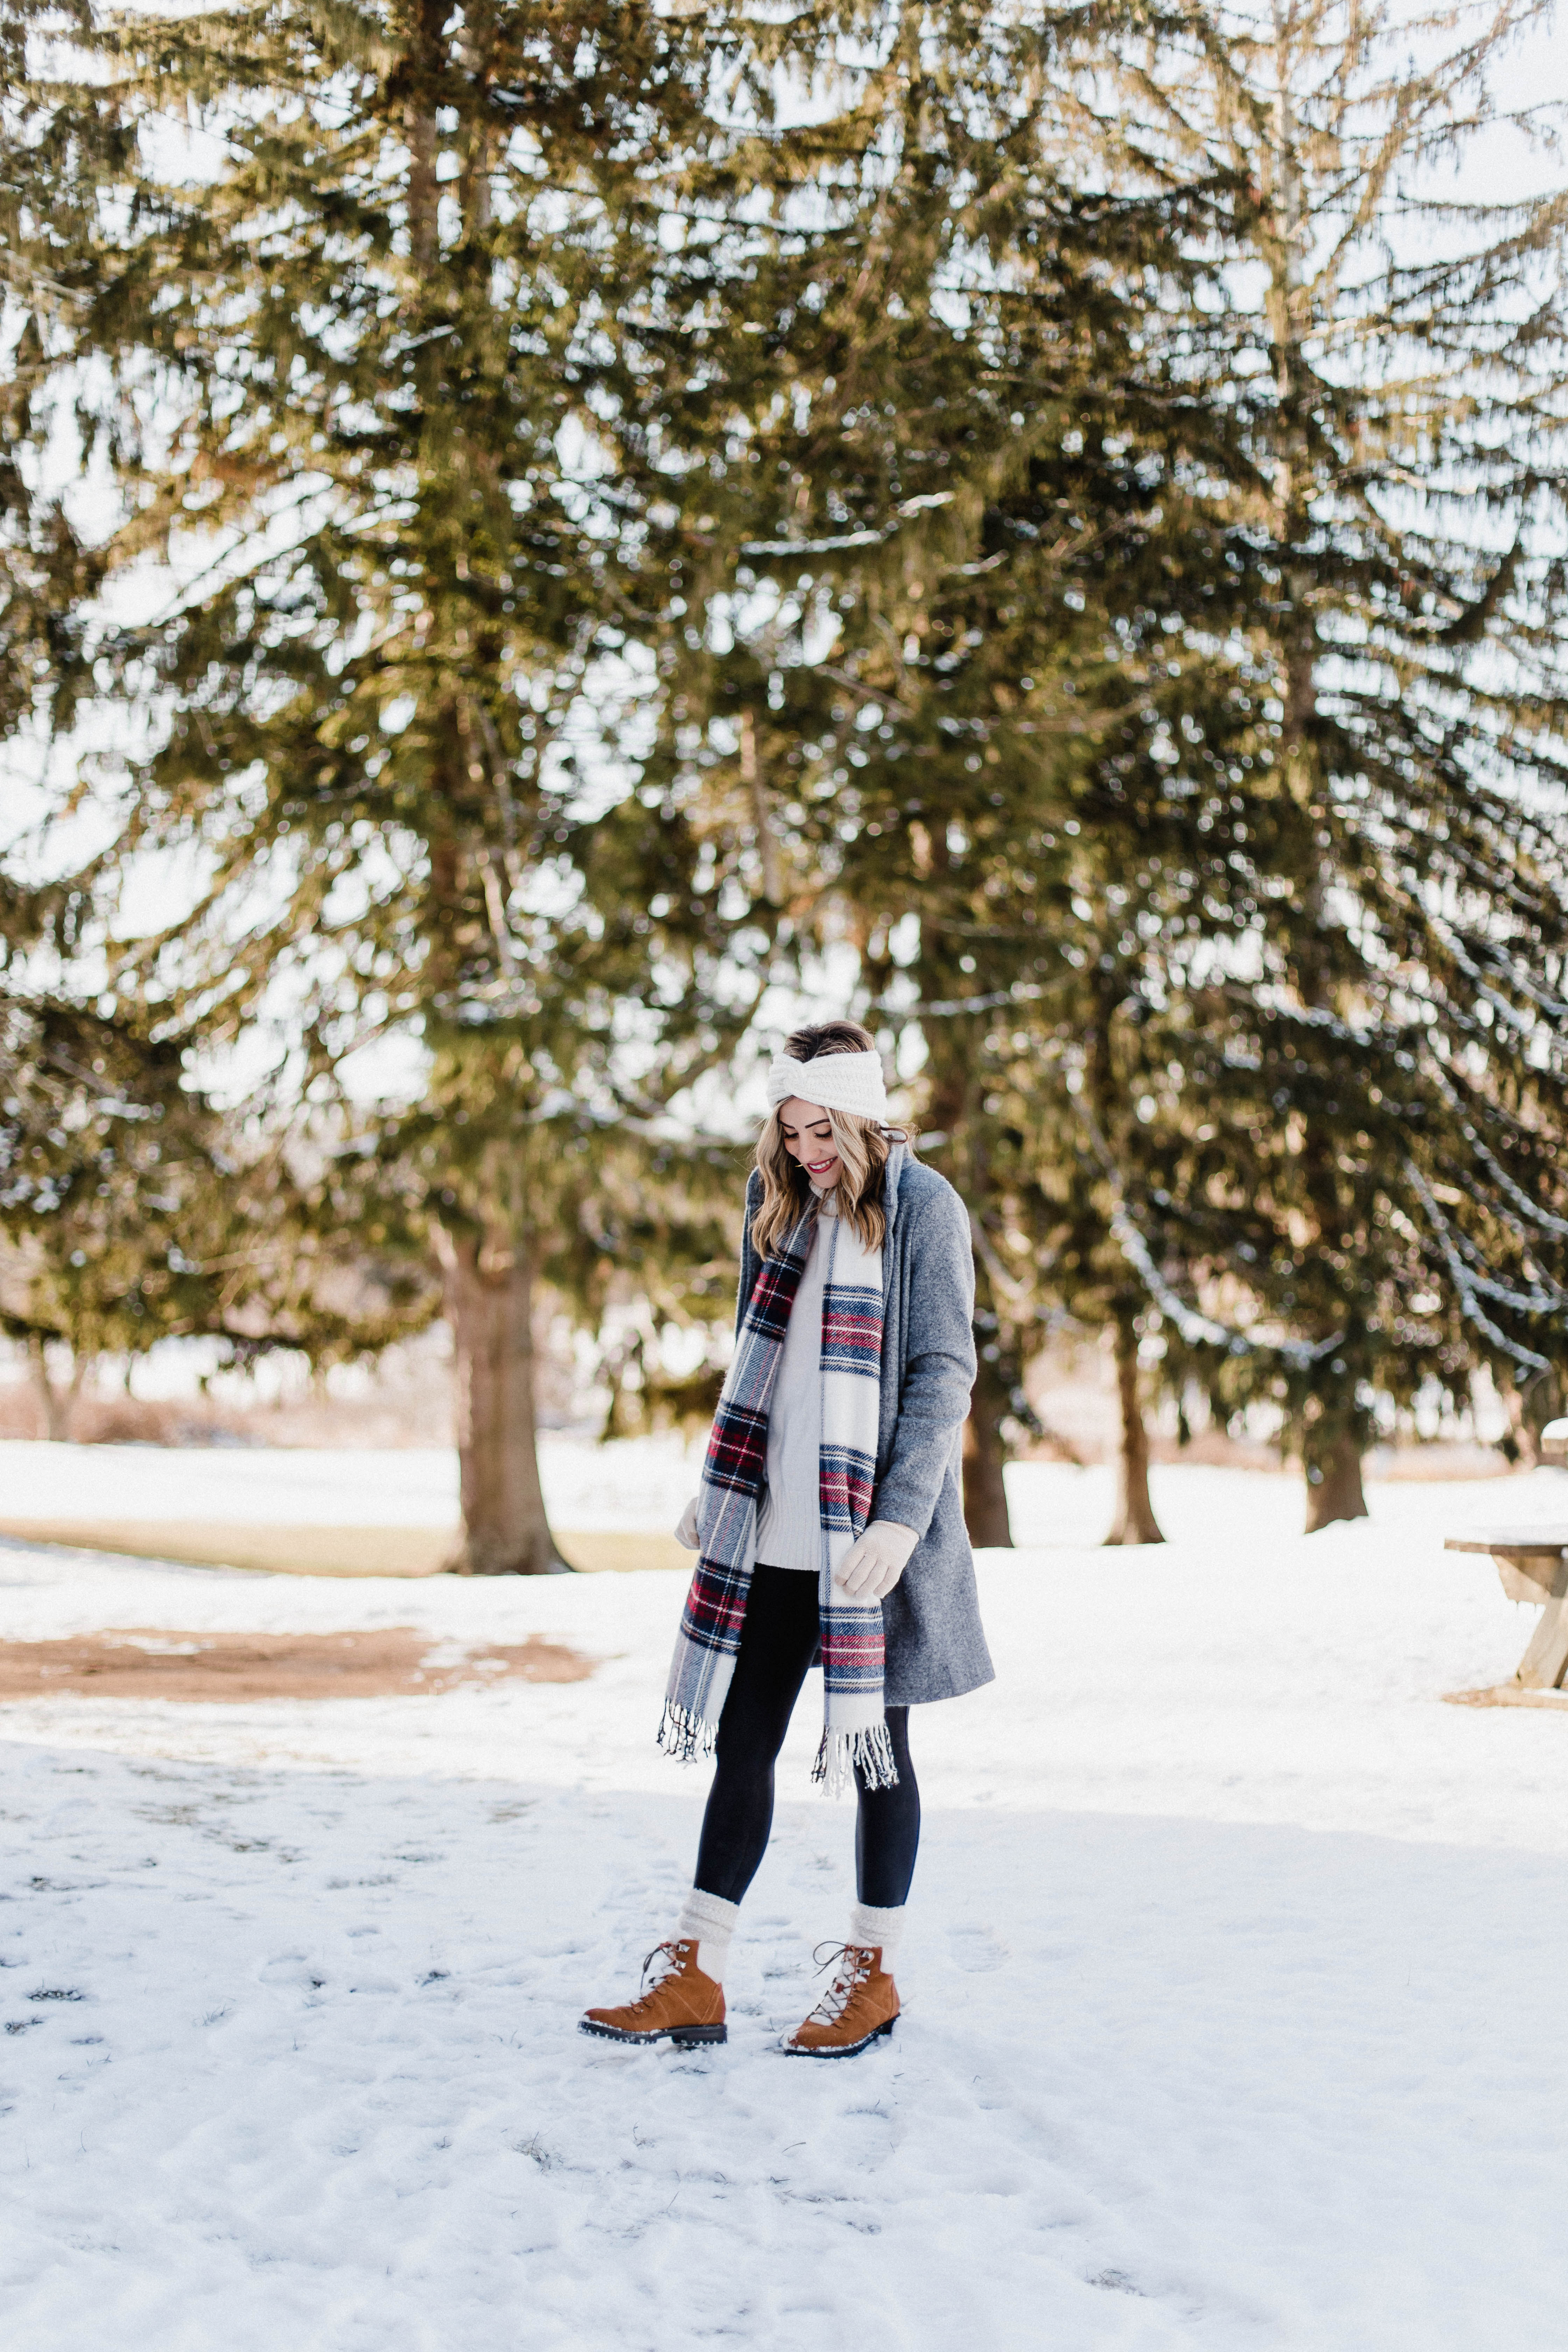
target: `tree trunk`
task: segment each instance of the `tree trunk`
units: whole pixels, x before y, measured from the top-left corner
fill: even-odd
[[[1342,1428],[1331,1440],[1307,1451],[1308,1497],[1305,1533],[1316,1532],[1333,1523],[1369,1516],[1363,1486],[1361,1447],[1353,1431]]]
[[[88,1360],[72,1356],[69,1381],[62,1386],[52,1378],[47,1364],[47,1343],[37,1335],[28,1338],[27,1349],[33,1382],[44,1413],[46,1437],[49,1442],[65,1443],[71,1441],[75,1419],[75,1411],[88,1367]]]
[[[1537,1432],[1526,1412],[1524,1396],[1512,1381],[1506,1379],[1500,1383],[1500,1391],[1508,1420],[1509,1438],[1513,1449],[1511,1458],[1526,1470],[1540,1467],[1542,1457]]]
[[[1149,1488],[1149,1451],[1139,1393],[1137,1331],[1131,1317],[1117,1321],[1115,1356],[1120,1417],[1117,1500],[1112,1526],[1104,1541],[1107,1546],[1159,1544],[1164,1540],[1153,1512]]]
[[[1556,1373],[1536,1373],[1521,1386],[1506,1376],[1500,1382],[1500,1392],[1506,1412],[1516,1460],[1525,1469],[1536,1469],[1545,1461],[1541,1433],[1547,1423],[1559,1416],[1562,1399],[1561,1386]]]
[[[782,907],[786,894],[781,858],[758,759],[754,714],[747,709],[740,716],[741,776],[752,798],[759,856],[762,863],[764,896],[773,907]]]
[[[965,1522],[971,1543],[977,1548],[1013,1548],[1004,1476],[1004,1455],[999,1425],[1009,1401],[990,1373],[991,1368],[982,1361],[963,1436],[963,1487]]]
[[[568,1571],[548,1527],[538,1469],[535,1435],[531,1268],[526,1254],[502,1234],[456,1234],[437,1227],[447,1312],[454,1339],[463,1538],[450,1569],[467,1574],[542,1574]]]

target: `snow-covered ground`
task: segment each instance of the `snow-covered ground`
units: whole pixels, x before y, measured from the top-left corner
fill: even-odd
[[[714,2341],[768,2347],[1193,2347],[1193,2352],[1557,2352],[1568,2305],[1568,2088],[1552,2007],[1568,1941],[1568,1717],[1444,1707],[1442,1691],[1507,1678],[1529,1633],[1486,1559],[1440,1549],[1466,1523],[1568,1518],[1568,1475],[1381,1491],[1372,1524],[1302,1539],[1293,1481],[1184,1467],[1155,1474],[1163,1551],[1096,1552],[1107,1497],[1100,1474],[1039,1465],[1016,1481],[1017,1521],[1037,1548],[981,1563],[997,1685],[915,1720],[926,1823],[893,2041],[838,2067],[782,2059],[772,2043],[812,2002],[811,1946],[846,1927],[853,1813],[811,1790],[815,1682],[781,1764],[778,1828],[733,1953],[729,2046],[688,2056],[617,2050],[574,2032],[584,2002],[627,1990],[687,1883],[705,1781],[651,1746],[682,1580],[664,1572],[496,1584],[275,1579],[0,1546],[0,1631],[42,1637],[111,1626],[300,1631],[395,1623],[494,1638],[553,1633],[604,1660],[589,1682],[461,1690],[442,1697],[212,1706],[63,1698],[0,1707],[6,1872],[0,1886],[0,2296],[9,2352],[673,2352]],[[332,1495],[387,1525],[433,1490],[424,1457],[257,1457],[0,1447],[0,1488],[16,1516],[96,1512],[82,1483],[102,1478],[127,1516],[175,1517],[195,1475],[226,1475],[190,1514],[321,1522]],[[680,1502],[689,1473],[677,1447],[551,1465],[554,1507],[573,1493]]]
[[[262,1524],[454,1528],[458,1509],[458,1458],[451,1449],[345,1450],[193,1448],[172,1452],[151,1446],[61,1446],[41,1443],[0,1442],[0,1518],[106,1517]],[[672,1526],[694,1484],[701,1447],[692,1453],[676,1439],[632,1440],[608,1448],[547,1435],[540,1451],[552,1516],[564,1528],[637,1531]]]
[[[0,1519],[131,1519],[262,1525],[454,1527],[458,1510],[458,1458],[450,1449],[163,1449],[148,1445],[72,1446],[0,1440]],[[671,1528],[695,1486],[703,1448],[668,1435],[607,1445],[547,1433],[539,1445],[544,1496],[554,1524],[579,1530],[641,1532]],[[1244,1517],[1250,1538],[1264,1550],[1300,1534],[1304,1492],[1297,1474],[1184,1467],[1154,1472],[1161,1513],[1168,1536],[1202,1538],[1216,1511],[1222,1523]],[[1048,1548],[1096,1545],[1111,1516],[1112,1479],[1110,1468],[1016,1463],[1006,1473],[1015,1538],[1018,1544]],[[1403,1483],[1386,1493],[1394,1526],[1447,1533],[1462,1517],[1568,1513],[1568,1474],[1546,1473],[1531,1479]]]

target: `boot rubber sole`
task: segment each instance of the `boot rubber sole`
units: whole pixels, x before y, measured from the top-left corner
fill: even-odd
[[[727,2040],[726,2023],[674,2026],[647,2032],[611,2026],[584,2017],[579,2021],[579,2031],[588,2035],[626,2044],[650,2045],[667,2038],[677,2047],[724,2043]]]
[[[895,2012],[894,2016],[886,2020],[860,2041],[847,2044],[829,2046],[810,2046],[789,2040],[780,2045],[784,2054],[793,2054],[825,2060],[845,2058],[861,2053],[879,2038],[890,2038],[900,2012]]]

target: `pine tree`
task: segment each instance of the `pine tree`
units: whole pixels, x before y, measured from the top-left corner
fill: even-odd
[[[1236,1204],[1229,1266],[1310,1345],[1293,1368],[1244,1355],[1284,1409],[1307,1458],[1310,1528],[1364,1510],[1359,1464],[1381,1397],[1408,1395],[1413,1360],[1462,1386],[1465,1361],[1542,1360],[1533,1342],[1483,1308],[1477,1278],[1551,1309],[1551,1280],[1510,1276],[1510,1259],[1552,1253],[1548,1139],[1562,1133],[1563,793],[1564,398],[1560,200],[1464,206],[1435,194],[1433,174],[1498,116],[1487,83],[1504,46],[1541,11],[1510,7],[1431,26],[1307,0],[1265,22],[1204,8],[1168,12],[1150,29],[1104,23],[1122,95],[1098,134],[1120,184],[1195,177],[1215,189],[1214,243],[1262,273],[1262,301],[1233,305],[1229,343],[1210,344],[1209,397],[1232,402],[1252,468],[1230,486],[1265,588],[1245,633],[1264,723],[1252,757],[1272,773],[1280,823],[1238,850],[1261,910],[1259,962],[1204,991],[1184,1076],[1225,1128],[1194,1206],[1212,1231],[1223,1193]],[[1235,800],[1215,791],[1208,805],[1216,831],[1237,834]],[[1432,1188],[1456,1195],[1449,1235]]]
[[[1106,993],[1079,916],[1085,860],[1102,856],[1107,881],[1142,852],[1120,757],[1097,779],[1098,747],[1140,709],[1168,653],[1152,593],[1195,531],[1211,598],[1224,542],[1189,512],[1157,531],[1177,457],[1226,430],[1184,396],[1170,339],[1152,349],[1151,282],[1192,277],[1176,237],[1186,200],[1106,198],[1074,187],[1056,140],[1051,85],[1025,45],[999,38],[979,57],[954,17],[952,52],[933,67],[929,42],[888,49],[826,163],[818,230],[799,253],[809,295],[786,312],[794,396],[753,426],[755,505],[723,631],[690,651],[673,709],[757,808],[770,841],[773,894],[805,934],[849,936],[890,1040],[908,1026],[923,1036],[928,1147],[972,1206],[977,1255],[980,1370],[965,1444],[966,1511],[977,1541],[1006,1542],[1003,1432],[1029,1426],[1022,1369],[1050,1301],[1064,1295],[1130,1336],[1146,1294],[1113,1244],[1103,1203],[1094,1240],[1062,1233],[1062,1188],[1043,1173],[1042,1128],[1072,1161],[1075,1224],[1100,1176],[1062,1086],[1016,1088],[1014,1033],[1076,1034]],[[1124,1532],[1149,1534],[1146,1485],[1123,1515]]]
[[[88,0],[0,0],[0,336],[6,361],[0,372],[0,742],[42,721],[68,728],[76,698],[89,683],[82,625],[102,575],[102,564],[75,530],[60,490],[41,462],[53,415],[46,389],[58,373],[75,373],[78,400],[86,398],[79,368],[94,350],[88,326],[94,227],[102,191],[124,167],[125,142],[115,108],[89,90],[37,91],[36,70],[57,62],[65,43],[91,32]]]
[[[300,1351],[318,1368],[376,1350],[421,1327],[437,1303],[409,1249],[405,1223],[378,1185],[379,1235],[368,1238],[360,1156],[306,1153],[239,1129],[187,1083],[188,1040],[151,1034],[132,1020],[68,997],[11,988],[0,994],[0,1329],[26,1349],[52,1439],[68,1438],[80,1388],[101,1356],[134,1359],[171,1338],[216,1340],[220,1365],[246,1369],[278,1347]]]
[[[1135,1395],[1137,1326],[1164,1316],[1172,1381],[1199,1377],[1223,1411],[1266,1394],[1307,1457],[1310,1526],[1360,1507],[1359,1457],[1380,1399],[1406,1403],[1427,1374],[1458,1388],[1479,1361],[1542,1360],[1515,1319],[1552,1310],[1547,1139],[1562,1130],[1553,1045],[1539,1016],[1561,997],[1559,861],[1529,786],[1554,777],[1556,568],[1539,535],[1504,562],[1443,508],[1471,479],[1504,518],[1556,493],[1554,316],[1514,299],[1553,254],[1551,206],[1512,222],[1513,246],[1352,281],[1346,256],[1383,227],[1400,141],[1420,163],[1447,135],[1487,45],[1431,77],[1412,110],[1374,73],[1347,115],[1332,70],[1319,116],[1275,100],[1214,110],[1227,140],[1169,128],[1248,34],[1169,17],[1149,67],[1163,98],[1100,121],[1071,58],[1022,36],[995,87],[1061,100],[1006,117],[1012,142],[977,137],[980,78],[894,58],[874,92],[885,174],[864,173],[814,250],[812,324],[791,343],[805,383],[761,444],[774,513],[754,526],[774,611],[709,665],[693,705],[731,711],[730,754],[855,940],[894,1009],[925,1031],[937,1118],[984,1238],[1034,1237],[1044,1291],[1113,1325],[1127,1423],[1121,1533],[1151,1533]],[[1321,206],[1350,237],[1306,298],[1290,210],[1318,170]],[[1058,277],[1095,350],[1076,373],[1047,293],[1011,350],[1004,296]],[[1229,297],[1226,267],[1260,252],[1276,273],[1262,314]],[[983,1378],[971,1434],[999,1428],[1008,1393]],[[999,1486],[994,1441],[976,1515],[994,1532]],[[1142,37],[1103,17],[1098,59]],[[1310,53],[1323,12],[1273,37]],[[1436,1186],[1463,1213],[1452,1236],[1433,1222]],[[1379,28],[1363,17],[1349,35],[1357,73]],[[1030,1285],[1014,1284],[1013,1329],[1027,1330]],[[895,959],[889,940],[906,913],[920,929]],[[1424,335],[1425,373],[1394,373]],[[1092,218],[1094,268],[1072,277]]]
[[[418,1101],[380,1130],[389,1184],[411,1170],[441,1266],[458,1364],[466,1567],[483,1571],[556,1567],[533,1450],[531,1303],[541,1267],[571,1226],[609,1121],[629,1108],[650,1118],[743,1028],[768,929],[752,922],[739,844],[657,782],[638,790],[618,747],[650,688],[641,652],[679,619],[658,559],[656,503],[706,395],[666,363],[703,268],[662,231],[701,196],[711,54],[700,22],[633,8],[434,10],[421,0],[385,17],[285,6],[122,24],[107,45],[125,119],[190,108],[221,154],[183,179],[144,145],[111,238],[100,237],[96,330],[123,387],[113,454],[127,515],[110,560],[168,562],[178,582],[161,617],[103,644],[117,686],[161,718],[152,747],[130,761],[122,855],[199,848],[207,877],[195,906],[121,960],[120,985],[188,1010],[219,1038],[278,1014],[300,1039],[282,1076],[296,1097],[331,1099],[344,1057],[375,1035],[407,1034],[425,1055]]]

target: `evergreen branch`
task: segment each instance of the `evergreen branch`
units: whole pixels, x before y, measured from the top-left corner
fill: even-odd
[[[1451,1229],[1415,1162],[1406,1159],[1405,1171],[1427,1214],[1460,1300],[1461,1311],[1470,1323],[1516,1363],[1542,1372],[1552,1369],[1550,1360],[1516,1343],[1488,1317],[1477,1298],[1476,1286],[1456,1245]]]
[[[1342,1330],[1318,1343],[1290,1340],[1259,1341],[1189,1306],[1161,1273],[1149,1244],[1128,1207],[1118,1171],[1109,1148],[1079,1089],[1068,1093],[1072,1107],[1090,1139],[1113,1199],[1109,1228],[1128,1264],[1136,1272],[1153,1302],[1173,1325],[1185,1345],[1194,1348],[1219,1348],[1228,1354],[1274,1359],[1303,1370],[1332,1355],[1345,1339]]]

